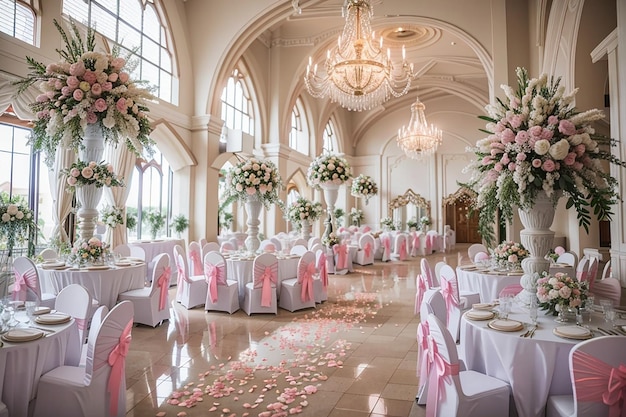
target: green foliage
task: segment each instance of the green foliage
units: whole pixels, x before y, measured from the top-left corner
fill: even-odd
[[[174,217],[171,224],[171,228],[172,226],[176,232],[176,233],[180,234],[186,230],[189,226],[189,221],[184,215],[180,214],[179,215]]]

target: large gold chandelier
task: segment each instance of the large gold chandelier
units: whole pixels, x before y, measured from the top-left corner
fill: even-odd
[[[391,53],[389,49],[384,54],[382,36],[377,40],[370,24],[373,10],[369,0],[345,0],[343,9],[346,20],[342,34],[338,39],[338,43],[332,50],[328,50],[323,72],[318,72],[318,64],[313,65],[310,57],[304,79],[307,89],[311,95],[317,98],[329,97],[333,102],[338,102],[342,107],[356,111],[369,110],[387,101],[391,96],[399,97],[407,93],[414,77],[413,65],[406,62],[404,45],[402,49],[402,61],[400,65],[394,65],[391,60]]]
[[[425,105],[417,98],[415,102],[411,105],[411,117],[408,126],[404,126],[398,130],[397,144],[411,159],[420,159],[425,156],[434,154],[437,148],[442,143],[442,134],[441,130],[434,126],[427,123],[424,113]]]

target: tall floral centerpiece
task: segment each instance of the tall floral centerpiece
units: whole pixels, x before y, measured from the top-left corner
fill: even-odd
[[[314,188],[324,190],[324,196],[327,206],[327,219],[325,223],[326,227],[324,232],[323,237],[327,237],[330,233],[336,231],[335,210],[334,206],[338,197],[339,187],[352,178],[351,168],[346,159],[338,155],[325,153],[318,156],[310,165],[308,169],[307,176],[308,184]]]
[[[82,267],[87,265],[96,266],[103,265],[109,253],[109,245],[96,237],[92,237],[88,240],[82,239],[77,240],[71,250],[68,260],[70,264]]]
[[[549,263],[544,257],[552,246],[554,232],[549,229],[553,221],[557,201],[563,195],[567,200],[567,208],[574,207],[580,225],[588,230],[591,210],[600,219],[610,219],[612,205],[617,202],[616,179],[602,169],[601,160],[624,166],[622,162],[601,146],[614,144],[614,140],[595,134],[591,124],[603,118],[605,114],[597,108],[579,113],[572,104],[577,90],[566,95],[559,78],[542,77],[529,79],[526,69],[517,68],[517,88],[502,85],[506,98],[486,107],[489,116],[480,116],[488,122],[485,132],[490,135],[480,140],[471,150],[477,158],[468,168],[474,175],[466,186],[475,190],[478,195],[475,209],[479,212],[479,232],[488,243],[493,240],[493,228],[497,210],[506,221],[511,222],[514,207],[518,208],[519,215],[525,229],[521,231],[521,242],[530,251],[530,257],[521,264],[525,273],[521,281],[524,290],[519,296],[526,303],[536,291],[536,281],[540,273],[548,271]]]
[[[351,195],[356,197],[365,199],[366,205],[371,197],[378,194],[378,186],[371,177],[363,174],[361,174],[353,179],[351,189]]]
[[[115,47],[111,53],[96,52],[95,31],[88,27],[86,38],[82,39],[79,28],[71,20],[71,30],[68,34],[55,19],[55,24],[65,44],[64,49],[57,50],[61,58],[60,62],[45,65],[30,57],[26,57],[30,73],[17,83],[19,95],[33,85],[41,92],[30,106],[36,116],[30,141],[34,149],[44,152],[46,164],[53,169],[57,147],[71,148],[77,151],[81,161],[101,161],[104,149],[104,143],[123,144],[138,157],[143,151],[152,152],[153,141],[148,137],[152,130],[147,115],[147,101],[154,99],[148,89],[140,87],[141,82],[130,80],[130,74],[134,69],[124,57],[119,56],[119,47]],[[92,213],[96,208],[76,194],[82,207]],[[83,233],[83,238],[90,237]]]
[[[263,205],[267,210],[270,205],[279,202],[279,190],[283,187],[282,180],[278,171],[274,164],[270,161],[264,161],[253,158],[241,162],[229,171],[227,175],[227,198],[244,202],[247,214],[248,236],[245,242],[247,251],[254,252],[260,247],[260,241],[258,237],[258,231],[260,211]]]
[[[420,227],[423,232],[427,232],[432,223],[429,217],[427,216],[422,216],[419,220]]]
[[[313,202],[305,198],[300,196],[297,200],[290,205],[287,210],[287,216],[290,222],[297,228],[301,230],[302,238],[308,240],[310,237],[312,222],[320,218],[322,213],[322,205],[318,202]]]
[[[364,215],[363,211],[354,207],[350,211],[349,215],[351,224],[355,226],[360,226],[362,221],[364,220]]]
[[[521,267],[521,262],[529,256],[529,253],[522,244],[512,241],[502,241],[493,251],[493,257],[498,266],[503,269],[510,270],[517,270]]]

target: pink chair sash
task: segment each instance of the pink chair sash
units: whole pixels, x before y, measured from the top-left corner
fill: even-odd
[[[87,320],[84,318],[76,318],[75,316],[74,320],[76,323],[79,330],[84,331],[86,328]],[[84,342],[84,340],[80,342]]]
[[[433,236],[427,234],[426,237],[426,253],[429,254],[432,252],[433,238]]]
[[[442,276],[441,283],[441,291],[446,304],[447,313],[447,324],[449,324],[450,317],[452,311],[454,307],[458,308],[459,302],[456,296],[456,289],[453,283],[447,279]]]
[[[426,411],[426,417],[433,417],[437,415],[437,407],[440,400],[440,389],[442,390],[447,376],[459,375],[459,364],[457,363],[453,365],[445,361],[443,357],[439,354],[437,346],[433,338],[429,335],[428,340],[428,358],[430,365],[430,371],[436,372],[436,378],[430,378]]]
[[[348,266],[348,262],[347,255],[348,249],[346,244],[339,244],[333,246],[333,249],[334,253],[338,256],[336,268],[338,270],[346,269]]]
[[[261,299],[261,307],[270,307],[272,299],[272,290],[276,285],[277,281],[278,263],[273,264],[268,266],[258,265],[255,266],[254,281],[254,288],[262,288]]]
[[[211,303],[216,303],[218,299],[218,294],[217,285],[225,285],[225,268],[224,264],[216,265],[209,262],[205,262],[204,266],[204,270],[205,278],[208,284],[209,292],[211,299]]]
[[[184,261],[181,255],[179,254],[177,258],[178,260],[176,263],[177,271],[178,275],[177,278],[177,291],[180,291],[182,288],[182,282],[187,280],[184,269],[183,264]]]
[[[313,276],[315,273],[315,262],[311,262],[307,264],[305,263],[300,263],[300,269],[298,275],[301,285],[301,301],[304,302],[314,300]]]
[[[124,371],[125,359],[130,347],[131,337],[131,332],[133,321],[131,320],[124,329],[119,339],[119,343],[113,348],[108,357],[108,364],[112,367],[108,382],[107,389],[110,394],[110,415],[116,415],[118,410],[118,402],[122,378],[125,378]]]
[[[363,233],[366,233],[372,230],[371,229],[369,226],[365,226],[363,229]]]
[[[585,352],[577,350],[573,353],[575,385],[577,400],[587,402],[601,402],[609,407],[609,417],[626,417],[626,365],[622,364],[616,368]]]
[[[428,340],[430,334],[429,331],[429,326],[427,321],[423,321],[418,324],[417,332],[418,350],[418,358],[417,362],[419,367],[419,372],[418,374],[420,382],[420,385],[424,385],[428,383],[428,375],[430,371],[429,351],[429,347]]]
[[[38,282],[38,278],[36,270],[33,268],[28,268],[23,274],[18,271],[14,269],[15,278],[14,289],[12,296],[14,301],[26,301],[26,289],[28,288],[32,289],[37,294]]]
[[[406,259],[407,255],[406,244],[406,239],[402,238],[400,243],[399,254],[400,259],[402,260]]]
[[[166,307],[169,285],[171,274],[171,269],[168,265],[163,271],[157,280],[157,283],[160,289],[159,304],[159,311],[161,311]]]
[[[326,255],[325,253],[321,253],[318,260],[318,266],[320,278],[322,282],[323,288],[326,288],[328,284],[328,280],[327,263]]]
[[[390,237],[386,236],[381,238],[381,242],[383,245],[384,250],[383,251],[383,257],[382,255],[383,260],[388,260],[391,252],[391,241]]]
[[[366,258],[369,258],[371,254],[372,247],[371,242],[367,242],[363,248],[364,252]]]
[[[189,257],[192,262],[194,270],[192,275],[199,275],[202,270],[202,265],[200,257],[200,255],[197,251],[193,250],[189,252]]]
[[[411,256],[416,256],[419,248],[420,248],[420,234],[416,232],[413,232],[412,237],[413,237],[412,242]]]
[[[416,287],[417,287],[415,303],[415,315],[419,314],[421,305],[423,300],[423,297],[427,289],[425,279],[423,275],[424,274],[418,274],[417,277],[417,283]],[[423,320],[427,318],[422,318]]]

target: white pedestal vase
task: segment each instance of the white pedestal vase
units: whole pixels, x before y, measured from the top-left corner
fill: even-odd
[[[335,214],[334,213],[335,209],[335,205],[338,197],[338,190],[340,185],[329,182],[320,185],[323,191],[324,197],[327,207],[327,217],[325,221],[325,230],[322,238],[327,238],[330,233],[336,230]]]
[[[547,196],[544,192],[540,192],[537,196],[534,207],[528,210],[518,210],[520,218],[524,228],[520,233],[520,238],[522,245],[529,251],[530,256],[521,262],[524,273],[520,281],[523,289],[516,297],[525,305],[529,305],[531,297],[536,297],[536,282],[539,276],[544,272],[549,271],[550,261],[546,260],[545,256],[552,247],[555,233],[555,232],[549,229],[553,222],[555,214],[555,208],[553,204],[553,199]]]
[[[300,222],[301,228],[301,237],[308,242],[311,236],[311,224],[309,220],[303,220]]]
[[[247,216],[247,227],[248,225],[247,235],[248,235],[245,241],[246,250],[250,252],[256,252],[260,245],[260,241],[258,237],[258,234],[260,222],[259,218],[261,210],[263,206],[262,202],[259,199],[257,194],[247,196],[247,200],[245,204],[245,208]]]
[[[96,222],[98,215],[97,207],[103,194],[103,189],[92,184],[76,187],[76,197],[80,205],[77,215],[81,239],[89,239],[93,236],[96,229]],[[99,125],[92,124],[86,126],[84,135],[82,141],[84,147],[78,150],[79,159],[87,163],[91,161],[100,162],[102,158],[104,150],[104,137],[102,129]]]

